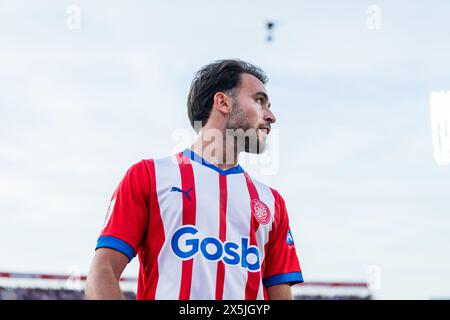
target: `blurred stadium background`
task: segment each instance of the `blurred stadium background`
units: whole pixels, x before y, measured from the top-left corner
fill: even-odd
[[[83,289],[86,276],[74,274],[70,275],[17,273],[0,272],[0,300],[80,300],[85,299]],[[367,282],[307,282],[306,283],[294,285],[292,288],[294,300],[355,300],[362,299],[367,300],[372,298]],[[136,278],[131,278],[121,277],[121,287],[124,293],[126,299],[132,300],[136,298]]]

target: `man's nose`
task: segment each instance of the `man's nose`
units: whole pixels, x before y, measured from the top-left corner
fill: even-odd
[[[265,121],[270,123],[272,124],[276,122],[276,118],[272,111],[270,109],[266,109],[264,112],[263,116]]]

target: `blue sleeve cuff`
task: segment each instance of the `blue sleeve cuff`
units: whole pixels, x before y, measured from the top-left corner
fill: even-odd
[[[291,272],[293,273],[288,273],[280,274],[268,277],[263,279],[263,284],[267,287],[269,287],[275,285],[284,283],[288,283],[291,285],[298,283],[304,282],[301,272]]]
[[[126,255],[130,261],[134,258],[135,254],[134,255],[134,250],[129,244],[122,240],[112,236],[100,236],[98,239],[97,244],[95,250],[96,250],[100,248],[108,248],[116,250]]]

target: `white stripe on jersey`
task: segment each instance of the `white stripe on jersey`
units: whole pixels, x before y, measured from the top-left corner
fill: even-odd
[[[226,221],[226,241],[232,241],[241,244],[241,236],[250,237],[250,197],[244,174],[232,174],[227,176],[227,198]],[[245,291],[247,279],[247,271],[239,265],[233,266],[225,264],[224,290],[222,299],[237,300],[245,300]]]
[[[213,237],[219,239],[220,219],[220,200],[219,175],[210,168],[204,166],[194,161],[191,161],[194,175],[196,200],[196,227],[199,231],[197,235],[201,238],[206,237]],[[214,300],[215,298],[217,271],[217,261],[209,261],[201,255],[196,255],[194,258],[192,274],[191,291],[190,299],[203,299]]]
[[[182,260],[175,256],[171,250],[170,243],[171,230],[175,230],[182,225],[183,202],[182,199],[183,194],[179,192],[170,192],[170,189],[174,186],[181,188],[181,177],[179,167],[174,156],[161,159],[154,159],[155,169],[155,176],[158,201],[165,232],[165,243],[162,248],[158,258],[159,279],[156,291],[155,299],[171,299],[178,300],[180,288],[182,271]]]
[[[269,223],[265,225],[260,224],[256,232],[256,237],[260,254],[261,266],[265,258],[265,251],[264,249],[265,245],[269,240],[269,233],[272,228],[273,223],[274,219],[275,209],[275,200],[272,192],[269,187],[252,178],[252,180],[258,193],[260,200],[267,205],[270,211],[271,217]],[[264,299],[263,291],[263,287],[262,280],[263,274],[261,274],[261,280],[257,297],[257,300]]]

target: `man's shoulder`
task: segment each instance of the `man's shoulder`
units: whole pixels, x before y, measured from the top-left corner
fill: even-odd
[[[247,174],[251,179],[252,181],[259,190],[266,190],[266,191],[271,193],[276,200],[277,200],[282,197],[281,196],[277,188],[276,188],[272,186],[267,183],[260,180],[251,175],[247,172]]]
[[[176,160],[176,156],[177,155],[173,154],[172,155],[162,156],[164,157],[145,158],[133,163],[132,164],[128,169],[132,171],[136,171],[143,170],[145,167],[147,170],[155,165],[155,163],[159,165],[162,165],[177,164]]]

